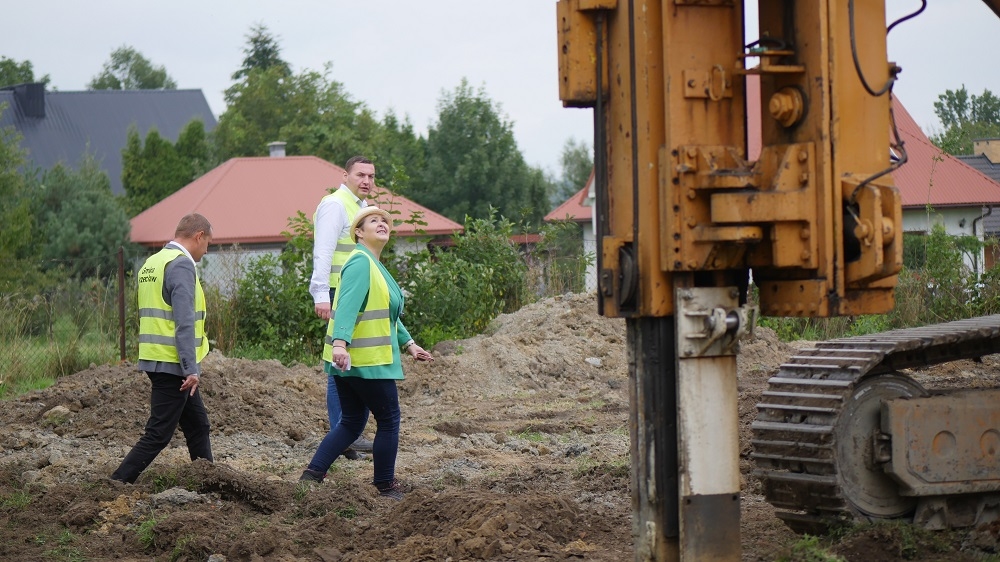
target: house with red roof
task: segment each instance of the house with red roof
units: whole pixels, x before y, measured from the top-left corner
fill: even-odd
[[[957,158],[988,177],[1000,183],[1000,139],[996,138],[973,139],[973,155],[959,155]],[[993,233],[992,237],[995,242],[998,237],[994,234],[1000,232],[1000,205],[990,205],[986,206],[985,212],[983,216],[981,233]],[[1000,263],[1000,245],[994,244],[986,248],[984,259],[984,270],[989,269]],[[974,233],[981,230],[974,229]]]
[[[265,253],[278,254],[288,241],[282,233],[290,230],[289,220],[301,212],[307,217],[312,217],[320,200],[343,183],[346,175],[344,168],[313,156],[285,156],[282,143],[273,143],[270,157],[232,158],[135,217],[131,221],[131,241],[155,250],[172,239],[177,222],[185,214],[196,212],[205,216],[213,225],[213,248],[201,264],[203,278],[214,281],[234,280],[240,272],[231,270],[253,257]],[[395,252],[400,253],[416,251],[462,230],[463,226],[408,199],[384,189],[375,188],[370,201],[389,211],[394,217]]]
[[[998,237],[997,222],[984,222],[992,213],[994,207],[1000,207],[1000,183],[970,165],[964,159],[947,154],[934,146],[898,100],[894,98],[893,105],[897,126],[907,154],[907,162],[893,173],[893,179],[901,193],[903,212],[903,232],[923,234],[929,233],[934,224],[941,223],[948,234],[956,236],[974,236],[983,241]],[[973,273],[980,274],[993,266],[995,261],[992,252],[984,252],[966,261]]]
[[[588,266],[585,276],[585,288],[587,292],[597,290],[596,254],[597,250],[596,234],[596,220],[593,214],[595,190],[594,172],[592,171],[584,187],[545,216],[542,220],[549,222],[569,220],[581,225],[583,241],[583,250],[585,254],[590,254],[595,257]]]
[[[903,231],[912,234],[928,234],[935,224],[941,223],[951,236],[975,236],[981,240],[1000,238],[1000,222],[993,221],[994,207],[1000,216],[1000,183],[970,165],[961,158],[944,153],[932,144],[898,99],[893,97],[892,106],[897,128],[907,156],[907,162],[892,173],[892,177],[901,194],[903,215]],[[545,221],[572,220],[584,225],[584,248],[596,248],[594,209],[594,178],[592,174],[586,186],[546,216]],[[759,111],[748,111],[748,157],[752,162],[759,157],[761,149],[761,117]],[[973,273],[980,274],[996,264],[994,252],[985,252],[967,259],[967,265]],[[760,108],[759,82],[752,76],[748,77],[747,104],[750,108]],[[592,282],[588,274],[588,290],[596,286],[596,270]]]

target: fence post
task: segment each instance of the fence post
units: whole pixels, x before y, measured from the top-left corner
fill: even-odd
[[[120,361],[126,360],[126,337],[125,306],[125,295],[124,256],[124,251],[123,246],[120,246],[118,252],[118,301],[119,323],[119,333]]]

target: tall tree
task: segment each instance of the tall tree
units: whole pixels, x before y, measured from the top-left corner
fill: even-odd
[[[500,109],[487,95],[483,89],[475,92],[465,78],[454,91],[445,93],[439,101],[437,122],[428,131],[426,167],[418,185],[414,188],[413,197],[423,204],[458,222],[464,222],[466,217],[490,219],[492,207],[498,209],[502,217],[537,224],[548,209],[546,180],[542,171],[532,169],[526,164],[513,136],[512,123],[501,114]]]
[[[26,83],[42,82],[47,84],[50,80],[48,73],[37,80],[35,80],[32,63],[26,60],[19,63],[16,61],[5,56],[0,56],[0,87],[8,86]]]
[[[213,168],[218,163],[211,158],[211,149],[203,122],[199,119],[193,119],[182,129],[174,146],[186,170],[184,185],[196,179]]]
[[[282,138],[273,140],[285,140],[293,153],[313,155],[342,165],[349,157],[358,154],[370,154],[374,147],[374,140],[381,132],[381,125],[374,114],[362,103],[353,100],[342,84],[330,79],[331,67],[328,62],[322,73],[307,70],[291,78],[292,91],[288,104],[290,111],[287,115],[287,120],[278,133]]]
[[[329,65],[324,73],[307,70],[289,77],[280,66],[251,69],[245,78],[226,90],[227,107],[213,133],[221,160],[233,157],[265,155],[269,142],[284,141],[289,154],[314,155],[340,164],[353,154],[370,152],[376,135],[380,132],[380,124],[364,105],[351,99],[342,84],[329,78]]]
[[[1000,136],[1000,99],[987,89],[979,96],[969,95],[964,85],[957,91],[948,90],[939,96],[934,105],[936,114],[944,127],[944,132],[931,136],[931,141],[945,152],[954,155],[972,154],[973,140],[981,138],[994,138]]]
[[[132,47],[124,45],[111,53],[110,59],[104,65],[101,73],[95,76],[86,87],[91,90],[126,90],[149,89],[177,89],[177,84],[168,74],[163,66],[155,66],[138,51]]]
[[[583,188],[589,178],[594,166],[593,157],[593,152],[589,145],[585,142],[570,138],[565,143],[560,157],[561,177],[554,184],[555,188],[553,204],[558,205]]]
[[[280,47],[276,38],[271,35],[267,27],[262,24],[256,24],[246,36],[248,43],[244,50],[245,57],[241,67],[232,76],[233,80],[237,81],[247,78],[252,70],[275,68],[279,69],[279,74],[289,77],[292,73],[289,64],[280,57]]]
[[[96,275],[107,276],[117,270],[117,247],[129,244],[130,226],[128,218],[111,192],[110,181],[92,155],[86,153],[75,170],[59,165],[45,172],[42,178],[45,193],[39,215],[39,228],[42,238],[41,257],[54,266],[64,268],[71,276],[88,277]]]
[[[408,117],[401,122],[393,110],[389,110],[381,122],[381,126],[375,137],[371,154],[378,171],[378,185],[387,187],[391,184],[391,189],[394,193],[408,196],[412,185],[410,179],[411,175],[421,173],[425,166],[426,156],[426,139],[417,135]]]
[[[313,155],[341,165],[354,154],[365,154],[381,162],[392,162],[402,167],[422,165],[422,149],[408,121],[401,124],[391,112],[381,123],[364,104],[353,100],[340,82],[331,79],[332,67],[328,62],[321,72],[307,69],[293,75],[288,63],[282,59],[278,42],[263,25],[256,25],[248,36],[243,65],[232,76],[236,82],[224,92],[227,107],[213,133],[219,160],[235,157],[265,155],[268,144],[275,141],[285,141],[287,154]]]
[[[0,225],[0,267],[0,292],[18,282],[24,269],[30,269],[24,260],[32,254],[34,219],[28,187],[25,176],[19,169],[24,162],[24,151],[20,146],[21,136],[11,127],[0,128]],[[4,110],[0,106],[0,116]]]
[[[182,131],[176,144],[172,144],[161,136],[155,128],[149,131],[143,144],[136,128],[131,126],[127,134],[126,145],[122,152],[122,182],[125,193],[125,208],[129,216],[134,216],[162,200],[187,184],[206,171],[211,162],[203,124],[200,120],[192,120]]]

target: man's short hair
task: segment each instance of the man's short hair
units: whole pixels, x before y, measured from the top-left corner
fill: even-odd
[[[374,164],[371,160],[366,157],[360,155],[356,155],[348,159],[345,165],[345,171],[350,172],[352,167],[356,164]]]
[[[179,222],[175,231],[175,238],[192,238],[199,232],[204,232],[211,235],[212,229],[211,225],[205,217],[197,213],[192,213],[183,217]]]

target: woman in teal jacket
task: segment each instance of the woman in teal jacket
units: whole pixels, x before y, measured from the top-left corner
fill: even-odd
[[[370,411],[375,418],[377,426],[373,446],[374,484],[382,496],[398,500],[403,498],[402,486],[395,477],[395,461],[398,449],[400,413],[396,381],[404,378],[401,362],[401,349],[419,361],[432,361],[433,357],[413,341],[399,317],[402,313],[404,297],[398,285],[378,259],[391,234],[391,220],[387,211],[370,205],[362,209],[354,219],[351,232],[357,246],[344,265],[324,348],[324,366],[328,375],[334,377],[342,410],[340,422],[325,437],[299,481],[322,482],[329,468],[338,456],[362,434]]]

